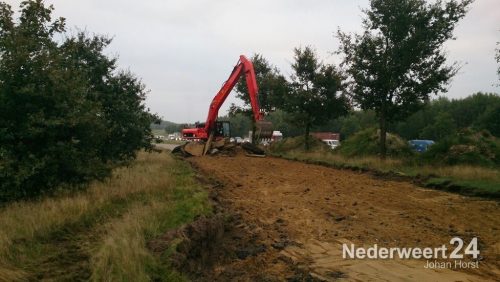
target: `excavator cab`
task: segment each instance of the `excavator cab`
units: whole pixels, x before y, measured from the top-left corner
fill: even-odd
[[[231,137],[230,132],[230,122],[228,121],[216,121],[215,128],[215,137],[223,138],[227,138]]]

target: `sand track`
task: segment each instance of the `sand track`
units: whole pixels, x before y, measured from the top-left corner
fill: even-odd
[[[377,281],[477,281],[494,280],[500,277],[500,231],[500,206],[497,202],[420,188],[410,183],[375,178],[368,174],[336,169],[273,158],[250,158],[240,154],[235,157],[209,156],[189,160],[201,173],[222,183],[222,187],[216,188],[217,199],[228,212],[241,216],[242,224],[263,244],[268,247],[262,252],[251,257],[232,262],[224,262],[217,266],[215,277],[226,270],[237,267],[241,273],[247,271],[247,277],[256,270],[278,280],[289,279],[294,267],[307,272],[309,276],[320,280]],[[343,260],[341,243],[352,243],[357,246],[408,247],[438,247],[449,242],[455,236],[461,237],[467,243],[474,237],[478,237],[482,259],[479,263],[479,269],[425,269],[426,260]]]

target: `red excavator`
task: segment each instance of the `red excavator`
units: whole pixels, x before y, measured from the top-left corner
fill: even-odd
[[[184,139],[191,140],[199,140],[205,142],[204,147],[203,154],[205,154],[209,147],[211,142],[215,140],[219,140],[223,138],[230,137],[230,125],[228,121],[217,121],[218,111],[238,81],[241,76],[245,76],[253,113],[253,117],[256,125],[256,138],[263,139],[271,138],[272,134],[272,123],[263,120],[264,116],[260,109],[258,98],[258,88],[255,74],[252,62],[243,55],[241,55],[239,60],[228,79],[213,99],[210,105],[208,115],[205,123],[197,123],[195,128],[187,128],[182,130],[182,135]]]

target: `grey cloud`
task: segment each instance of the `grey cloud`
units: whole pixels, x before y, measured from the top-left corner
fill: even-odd
[[[264,1],[220,0],[216,1],[202,0],[167,1],[155,0],[146,1],[114,0],[101,1],[95,0],[79,1],[45,0],[55,5],[56,15],[67,17],[69,27],[84,28],[91,32],[113,36],[114,40],[107,53],[119,55],[119,63],[122,68],[128,68],[140,77],[151,91],[147,101],[148,106],[168,120],[179,122],[204,120],[211,100],[231,71],[240,54],[251,55],[256,52],[261,53],[281,69],[284,74],[289,74],[294,47],[309,45],[314,46],[325,62],[334,63],[340,59],[330,54],[338,48],[338,42],[333,36],[338,27],[345,31],[359,31],[361,27],[361,8],[368,7],[368,0],[317,0],[313,1],[287,0]],[[500,17],[496,16],[500,8],[500,0],[476,0],[471,11],[456,30],[457,40],[446,45],[451,61],[463,61],[464,65],[450,87],[448,97],[463,97],[480,90],[500,92],[498,87],[492,86],[497,80],[495,63],[493,53],[495,42],[500,41]],[[225,112],[231,102],[239,102],[231,96],[221,110]],[[7,0],[16,10],[20,0]]]

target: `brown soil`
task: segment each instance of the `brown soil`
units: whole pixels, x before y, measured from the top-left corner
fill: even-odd
[[[500,232],[500,207],[498,202],[483,200],[438,191],[419,188],[409,183],[381,179],[365,174],[274,158],[251,158],[240,154],[234,157],[208,156],[188,159],[204,175],[220,183],[213,190],[214,198],[226,214],[232,214],[231,229],[224,236],[224,241],[213,261],[196,279],[209,280],[237,280],[244,281],[257,280],[278,281],[287,280],[297,281],[310,280],[331,281],[335,280],[360,281],[479,281],[497,280],[500,275]],[[370,247],[376,244],[380,247],[439,247],[444,244],[453,249],[449,242],[455,236],[462,238],[466,247],[472,237],[478,237],[481,255],[478,269],[425,269],[426,260],[406,260],[342,259],[342,243],[352,243],[359,247]]]

